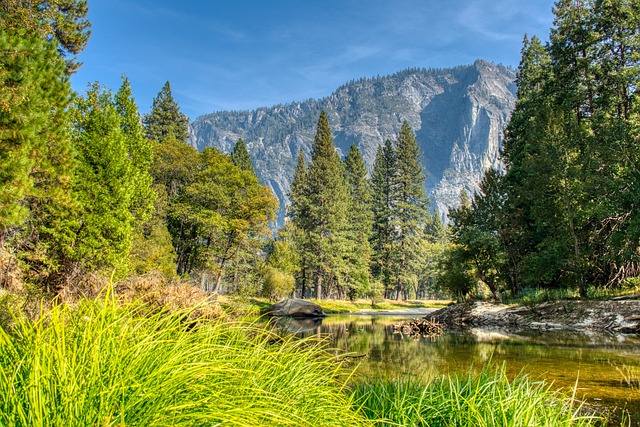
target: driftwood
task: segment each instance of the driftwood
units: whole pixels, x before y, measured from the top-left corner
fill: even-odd
[[[429,338],[438,336],[444,333],[444,327],[434,319],[428,319],[425,318],[421,319],[414,319],[410,321],[401,323],[394,325],[394,334],[408,335],[413,338],[418,338],[422,337]]]

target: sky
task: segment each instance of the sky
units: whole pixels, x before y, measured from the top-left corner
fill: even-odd
[[[84,64],[71,80],[74,89],[83,94],[90,82],[98,82],[114,91],[120,86],[123,74],[130,80],[134,96],[141,112],[146,114],[165,82],[170,81],[173,94],[183,112],[192,120],[203,114],[224,110],[243,110],[328,96],[341,85],[353,79],[388,75],[410,67],[443,68],[469,64],[480,58],[516,68],[519,63],[523,37],[536,35],[546,41],[553,22],[553,0],[165,0],[89,0],[89,19],[92,24],[92,34],[87,47],[78,58]]]

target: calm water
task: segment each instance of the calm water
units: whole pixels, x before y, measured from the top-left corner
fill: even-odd
[[[624,408],[631,413],[633,425],[640,427],[640,337],[634,336],[599,334],[580,334],[549,332],[510,333],[496,330],[473,329],[455,333],[449,333],[434,339],[415,339],[393,333],[393,325],[412,317],[386,316],[336,315],[317,322],[290,323],[284,327],[303,336],[314,335],[328,337],[334,346],[355,354],[360,364],[357,371],[360,375],[415,376],[429,378],[436,374],[467,373],[472,366],[478,369],[489,364],[493,365],[505,363],[511,376],[523,371],[535,379],[542,379],[552,382],[554,387],[572,391],[577,382],[577,395],[598,408]]]

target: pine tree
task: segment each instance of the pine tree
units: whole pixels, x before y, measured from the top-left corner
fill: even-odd
[[[138,112],[138,108],[132,96],[130,81],[124,76],[122,85],[114,97],[115,105],[121,120],[121,128],[126,138],[127,150],[132,169],[133,189],[134,193],[132,197],[131,212],[138,224],[149,219],[154,208],[154,203],[156,195],[152,187],[153,179],[150,173],[150,169],[153,162],[153,151],[152,142],[144,137],[144,130]]]
[[[345,261],[348,248],[345,232],[347,216],[347,186],[345,182],[342,163],[336,151],[326,115],[323,110],[318,120],[317,131],[312,148],[312,158],[307,177],[308,189],[308,202],[309,218],[311,226],[309,235],[311,251],[310,267],[315,284],[315,294],[318,299],[326,294],[330,294],[332,285],[341,285],[348,272],[347,265]]]
[[[252,162],[243,140],[240,138],[237,142],[232,151],[230,155],[232,162],[238,167],[244,170],[251,172],[255,174],[255,170]]]
[[[90,34],[90,23],[86,18],[88,11],[87,0],[50,0],[45,2],[41,1],[13,0],[3,0],[0,4],[0,27],[7,29],[22,30],[27,34],[36,35],[43,40],[49,41],[56,46],[61,57],[65,58],[70,55],[77,55],[86,47]],[[73,74],[81,64],[77,63],[75,58],[67,59],[66,74]]]
[[[311,256],[311,243],[310,234],[312,229],[312,225],[309,213],[309,199],[308,170],[305,160],[304,152],[301,147],[297,161],[297,164],[291,184],[289,196],[291,203],[287,210],[287,216],[293,226],[289,226],[291,238],[294,243],[295,249],[298,254],[300,267],[297,277],[300,287],[300,296],[303,298],[307,297],[310,289],[311,272],[309,268]]]
[[[348,253],[348,258],[350,270],[348,280],[348,294],[352,299],[361,295],[368,286],[369,280],[369,268],[371,257],[371,250],[369,242],[372,226],[371,197],[371,191],[369,183],[366,177],[367,173],[366,166],[357,147],[352,144],[344,160],[344,166],[348,190],[348,221],[347,236],[350,246]]]
[[[75,140],[78,154],[77,178],[73,189],[81,204],[79,219],[80,225],[76,234],[76,258],[84,271],[105,270],[117,269],[121,274],[126,271],[135,217],[131,211],[134,194],[136,171],[131,162],[127,137],[122,125],[122,119],[113,96],[110,92],[102,90],[97,83],[89,87],[86,98],[76,100],[74,111]]]
[[[417,286],[417,276],[423,256],[420,242],[425,238],[424,233],[428,212],[428,201],[424,187],[426,177],[423,172],[420,149],[408,123],[404,121],[396,143],[396,166],[397,172],[395,205],[392,225],[397,231],[397,239],[395,251],[395,265],[396,299],[401,299],[404,292]]]
[[[153,105],[150,113],[144,117],[144,123],[147,137],[158,142],[163,142],[169,139],[175,139],[179,141],[186,142],[190,136],[188,131],[189,121],[187,117],[180,111],[177,103],[174,99],[171,90],[170,83],[167,81],[157,96],[153,101]]]
[[[425,233],[427,240],[431,243],[438,243],[443,242],[447,240],[447,227],[444,223],[440,214],[437,208],[435,208],[433,213],[427,221]]]
[[[8,54],[0,55],[0,248],[9,243],[19,255],[25,268],[26,277],[46,285],[70,253],[74,226],[70,215],[76,207],[70,190],[73,180],[74,161],[69,132],[68,106],[71,92],[69,84],[64,74],[65,65],[58,55],[54,46],[37,35],[27,35],[17,30],[0,28],[0,50]],[[6,241],[7,236],[14,236],[11,242]]]
[[[390,141],[386,140],[384,145],[378,147],[373,167],[371,181],[371,188],[372,198],[371,207],[373,218],[371,241],[371,247],[373,251],[371,269],[373,277],[382,282],[385,290],[384,297],[390,298],[392,282],[392,262],[394,250],[394,244],[396,237],[395,230],[392,224],[395,206],[396,158],[394,149]]]

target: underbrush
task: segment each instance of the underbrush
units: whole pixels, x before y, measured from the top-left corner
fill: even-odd
[[[510,381],[504,368],[493,371],[486,370],[460,377],[445,376],[426,383],[418,380],[404,379],[397,380],[373,379],[357,384],[353,391],[356,403],[367,418],[376,421],[376,426],[416,426],[443,427],[448,426],[467,427],[487,427],[491,426],[512,427],[526,427],[530,426],[551,427],[574,426],[581,427],[597,425],[602,420],[596,417],[585,415],[579,406],[575,406],[573,398],[552,390],[547,383],[531,381],[527,376],[521,375]]]
[[[345,381],[338,365],[319,344],[276,336],[260,328],[199,317],[193,321],[192,311],[150,311],[148,305],[138,302],[119,302],[111,295],[102,298],[80,301],[73,309],[67,305],[57,305],[34,321],[18,317],[10,330],[0,330],[0,426],[217,426],[299,426],[303,425],[344,426],[364,425],[364,419],[350,409],[353,405],[341,386]]]

